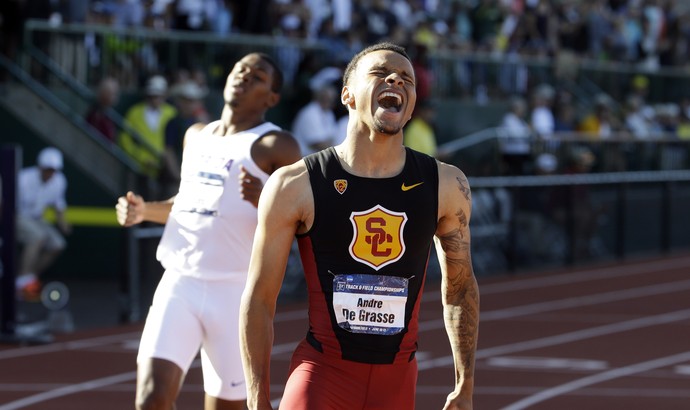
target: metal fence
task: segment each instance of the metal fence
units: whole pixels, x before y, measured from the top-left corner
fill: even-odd
[[[204,33],[138,28],[119,29],[104,25],[80,24],[52,25],[41,20],[30,20],[25,23],[24,48],[34,47],[44,52],[66,72],[91,88],[104,76],[109,75],[118,78],[125,89],[137,88],[142,79],[156,73],[171,73],[178,69],[201,69],[208,75],[211,85],[221,85],[229,69],[228,65],[249,51],[262,51],[273,55],[284,70],[288,88],[297,80],[300,64],[308,59],[319,64],[340,64],[326,45],[318,40],[238,34],[218,35],[210,32]],[[607,92],[614,100],[623,101],[636,77],[644,74],[649,87],[649,99],[655,101],[676,101],[685,96],[690,83],[690,77],[686,69],[669,67],[650,70],[629,63],[603,62],[563,52],[554,58],[509,54],[465,52],[453,50],[430,50],[427,63],[432,73],[432,94],[437,98],[454,98],[471,95],[481,102],[483,97],[502,97],[515,94],[525,94],[529,87],[542,83],[557,84],[574,92],[578,98],[589,99],[599,92]]]
[[[36,48],[50,57],[66,72],[88,87],[94,87],[100,78],[108,75],[117,78],[124,90],[137,89],[143,80],[154,74],[173,73],[181,69],[189,70],[200,69],[208,76],[210,85],[222,87],[225,78],[233,63],[249,52],[265,52],[275,57],[283,70],[288,86],[294,82],[300,62],[308,55],[313,55],[317,58],[327,58],[327,49],[321,44],[297,39],[236,34],[221,36],[210,33],[199,33],[168,30],[162,31],[143,28],[118,29],[102,25],[74,24],[55,26],[39,20],[28,20],[25,26],[24,49]]]
[[[548,138],[540,138],[534,135],[523,137],[512,136],[501,128],[489,128],[439,145],[438,155],[445,160],[458,166],[469,176],[502,176],[508,172],[504,163],[503,153],[503,144],[519,141],[528,145],[523,175],[530,175],[540,173],[536,162],[541,154],[551,154],[556,161],[556,168],[549,173],[569,173],[568,169],[578,153],[587,152],[591,154],[592,162],[588,173],[613,172],[679,170],[690,169],[690,140],[682,140],[671,133],[661,133],[648,139],[636,139],[628,133],[618,133],[605,138],[596,137],[585,133],[567,132],[555,133]]]
[[[690,206],[690,170],[566,175],[469,178],[473,193],[473,216],[471,222],[473,237],[473,260],[478,274],[590,263],[602,260],[615,260],[637,255],[658,254],[690,247],[690,234],[685,223],[687,210]]]

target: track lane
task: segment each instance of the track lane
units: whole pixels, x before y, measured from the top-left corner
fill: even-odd
[[[534,397],[545,400],[529,404],[530,408],[597,408],[595,403],[605,399],[619,403],[623,395],[644,402],[655,400],[673,410],[675,403],[687,403],[687,392],[677,388],[677,384],[690,385],[690,372],[682,371],[690,362],[681,360],[682,350],[671,351],[679,340],[690,340],[689,284],[686,273],[690,270],[690,257],[682,256],[598,267],[481,279],[482,317],[477,365],[475,408],[485,410],[498,409]],[[134,361],[140,328],[136,325],[104,331],[113,333],[102,337],[90,334],[82,339],[80,334],[60,335],[57,342],[50,345],[19,348],[0,346],[0,407],[32,397],[44,399],[33,404],[25,402],[15,409],[76,410],[82,408],[119,409],[132,407]],[[429,281],[423,300],[420,332],[418,410],[440,408],[453,380],[452,361],[441,318],[440,293],[436,283]],[[276,336],[272,372],[272,398],[279,400],[292,348],[306,331],[306,303],[280,305],[276,318]],[[189,373],[178,403],[180,409],[199,408],[202,399],[200,369],[194,367]],[[538,360],[559,359],[606,363],[606,369],[579,370],[570,368],[540,368]],[[632,346],[653,345],[656,356],[641,357]],[[679,358],[678,363],[651,368],[649,363],[660,363],[669,356]],[[532,368],[506,367],[505,363],[524,363],[532,360]],[[65,369],[76,362],[89,370],[83,372]],[[611,373],[615,369],[641,369],[638,373],[627,370]],[[615,379],[600,374],[620,374]],[[497,366],[495,359],[501,359],[504,367]],[[648,408],[632,406],[625,409]],[[90,407],[97,400],[98,407]]]

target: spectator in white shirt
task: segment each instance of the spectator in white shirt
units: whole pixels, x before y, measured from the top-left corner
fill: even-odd
[[[533,104],[530,121],[532,128],[540,138],[550,138],[554,132],[555,124],[555,120],[552,108],[553,100],[555,96],[555,91],[550,85],[542,84],[534,91]]]
[[[67,183],[65,176],[61,171],[63,166],[63,159],[62,154],[57,148],[49,147],[44,149],[39,153],[36,166],[25,168],[19,172],[18,181],[17,234],[17,241],[22,247],[19,270],[16,279],[16,286],[19,298],[32,299],[40,297],[41,285],[39,277],[54,261],[57,256],[66,248],[66,242],[63,235],[69,233],[71,228],[64,216],[67,206],[65,198]],[[44,219],[44,213],[47,208],[51,208],[55,210],[57,228]]]
[[[653,139],[661,134],[661,128],[657,122],[655,110],[650,107],[644,105],[644,101],[638,96],[632,95],[628,98],[627,105],[627,111],[624,120],[626,129],[631,132],[636,139],[643,140]]]
[[[525,168],[526,164],[531,158],[531,148],[532,130],[525,119],[527,112],[527,103],[523,98],[515,97],[510,101],[510,110],[504,115],[501,123],[500,146],[503,162],[503,173],[509,175],[520,175],[525,173]]]
[[[337,141],[338,135],[334,110],[337,95],[335,87],[329,84],[323,84],[313,91],[312,101],[299,110],[293,123],[292,132],[301,145],[302,153],[306,155],[334,145]]]

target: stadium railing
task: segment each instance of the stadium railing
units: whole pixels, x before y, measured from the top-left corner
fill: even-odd
[[[332,64],[336,63],[326,44],[316,40],[231,33],[222,36],[209,32],[194,32],[148,29],[143,27],[118,29],[110,26],[89,24],[68,24],[54,25],[42,20],[28,20],[25,25],[24,47],[32,46],[44,52],[68,73],[89,87],[94,87],[99,79],[106,75],[117,76],[124,88],[137,86],[142,78],[162,72],[173,72],[179,68],[201,68],[207,71],[212,86],[222,85],[227,68],[224,62],[233,61],[250,51],[263,51],[275,56],[285,73],[288,89],[296,77],[299,64],[304,56],[311,54],[319,61]],[[528,86],[544,83],[570,87],[573,92],[589,99],[599,92],[605,92],[616,101],[624,101],[636,78],[643,75],[648,86],[648,99],[655,101],[679,101],[690,86],[690,77],[683,67],[663,67],[653,70],[631,63],[595,60],[565,51],[552,58],[516,54],[471,52],[455,50],[430,50],[427,63],[433,74],[432,95],[438,98],[453,98],[485,92],[499,98],[515,94],[525,94]]]

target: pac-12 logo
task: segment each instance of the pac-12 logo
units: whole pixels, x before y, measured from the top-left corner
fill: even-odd
[[[334,181],[334,187],[338,193],[342,195],[346,190],[348,185],[348,181],[345,179],[337,179],[335,180]]]
[[[350,220],[353,226],[353,238],[349,248],[351,256],[356,260],[378,270],[389,264],[399,260],[405,252],[405,244],[403,238],[403,229],[408,219],[405,213],[391,211],[379,205],[377,205],[369,210],[351,213]]]

